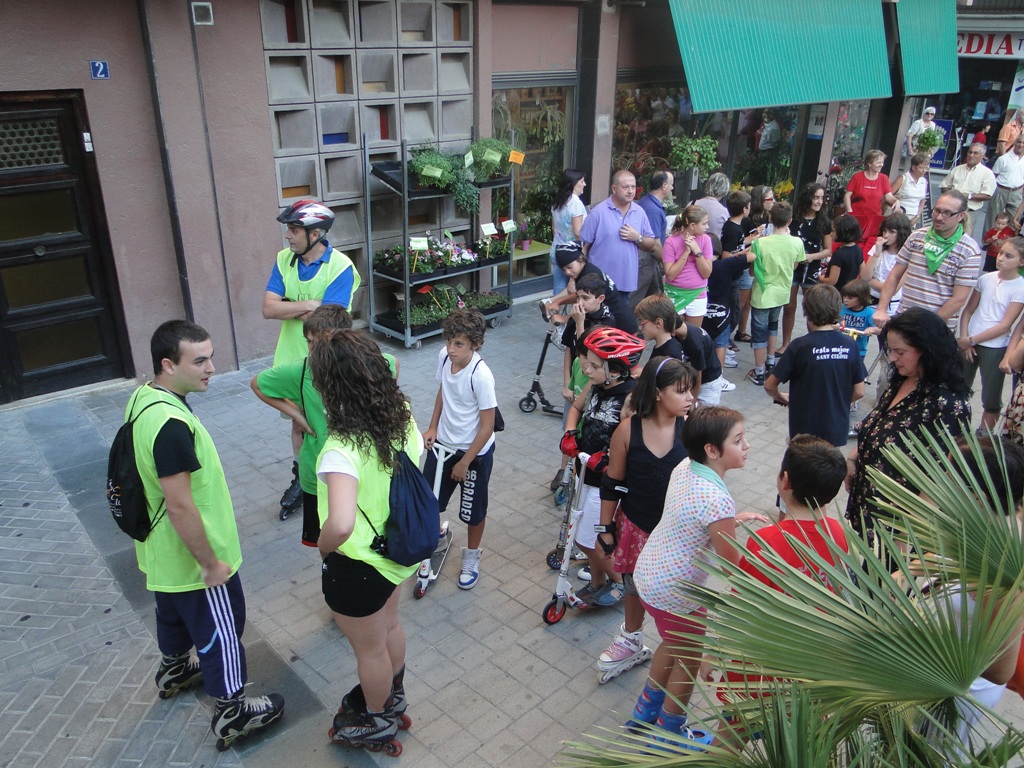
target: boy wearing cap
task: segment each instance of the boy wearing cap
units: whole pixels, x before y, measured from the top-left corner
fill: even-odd
[[[567,288],[555,296],[547,305],[546,313],[549,317],[560,307],[564,305],[574,306],[578,301],[576,293],[576,281],[585,275],[592,274],[600,276],[608,286],[608,293],[605,298],[605,302],[615,319],[614,325],[628,333],[635,335],[639,331],[632,311],[610,278],[599,267],[587,261],[578,243],[572,242],[556,246],[555,255],[556,263],[569,280]]]

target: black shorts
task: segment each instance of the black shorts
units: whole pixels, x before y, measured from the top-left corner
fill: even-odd
[[[806,288],[814,286],[819,283],[820,262],[806,262],[802,264],[798,264],[794,270],[794,274],[792,282],[792,286]]]
[[[363,617],[372,615],[382,609],[397,586],[378,572],[374,567],[362,561],[346,557],[337,552],[332,552],[324,561],[322,567],[322,589],[327,605],[336,613],[350,617]]]

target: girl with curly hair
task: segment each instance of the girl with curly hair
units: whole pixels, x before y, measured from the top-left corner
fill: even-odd
[[[329,435],[317,461],[318,509],[321,526],[318,547],[323,560],[321,588],[338,627],[349,640],[357,660],[359,683],[344,699],[333,729],[338,740],[387,744],[392,741],[400,724],[408,726],[404,689],[405,635],[398,616],[399,584],[414,573],[418,566],[402,566],[384,557],[375,532],[382,532],[390,514],[389,501],[390,485],[397,452],[403,449],[415,463],[420,455],[421,439],[406,400],[377,344],[361,331],[337,330],[318,336],[310,346],[309,363],[314,385],[322,396]]]

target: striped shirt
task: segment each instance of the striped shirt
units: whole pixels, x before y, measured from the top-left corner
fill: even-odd
[[[925,251],[925,238],[928,228],[921,228],[912,233],[896,257],[898,263],[904,264],[907,268],[900,311],[919,306],[935,313],[950,299],[956,286],[974,287],[982,264],[982,253],[976,241],[965,233],[933,275],[928,273]],[[956,324],[958,313],[947,321],[951,328]]]

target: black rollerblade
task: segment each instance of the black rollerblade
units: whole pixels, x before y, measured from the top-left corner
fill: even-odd
[[[163,656],[161,664],[155,676],[155,681],[158,691],[158,696],[162,699],[167,699],[179,691],[187,690],[201,683],[203,678],[197,659],[193,658],[190,652],[177,656]]]
[[[397,718],[391,709],[387,708],[383,713],[371,713],[367,711],[347,710],[336,715],[333,724],[328,733],[329,737],[333,743],[349,747],[360,747],[372,752],[383,751],[390,756],[397,757],[402,753],[402,745],[395,737],[398,730]]]
[[[393,680],[391,696],[386,708],[393,712],[396,718],[399,730],[408,730],[412,723],[411,718],[406,714],[407,704],[404,687],[404,678],[405,666],[394,676]],[[362,712],[366,710],[366,703],[361,685],[358,684],[347,694],[343,698],[338,710],[339,715],[354,712]]]
[[[284,710],[284,700],[281,695],[274,693],[256,697],[248,697],[240,691],[236,696],[226,699],[217,699],[214,715],[211,724],[212,733],[218,737],[216,746],[219,751],[225,751],[234,740],[266,726],[281,718]]]
[[[303,502],[303,492],[299,480],[298,467],[297,462],[293,462],[292,469],[293,478],[291,483],[282,496],[279,503],[281,507],[279,518],[283,521],[288,518],[291,514],[302,508]]]

